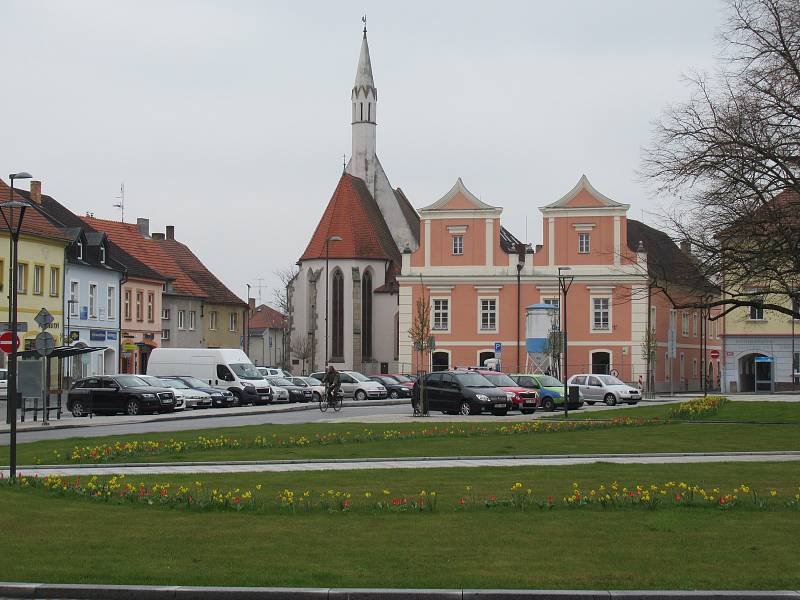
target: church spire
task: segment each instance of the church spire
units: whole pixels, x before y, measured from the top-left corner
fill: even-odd
[[[363,180],[371,194],[375,195],[375,183],[377,159],[376,154],[376,127],[377,91],[374,84],[368,42],[366,34],[366,17],[364,17],[364,30],[354,85],[351,92],[352,116],[352,156],[347,170],[350,174]]]

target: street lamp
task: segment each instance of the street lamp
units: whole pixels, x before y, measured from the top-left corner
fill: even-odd
[[[515,244],[518,257],[518,261],[516,266],[517,272],[517,340],[516,363],[516,369],[518,373],[522,372],[520,365],[520,354],[521,336],[520,331],[521,309],[521,272],[525,265],[525,259],[527,252],[527,245],[522,243]]]
[[[325,293],[325,325],[326,329],[325,334],[325,369],[328,365],[329,351],[328,334],[329,336],[329,326],[328,324],[329,316],[329,242],[342,241],[341,237],[337,235],[327,237],[325,244],[325,270],[326,274]]]
[[[247,289],[247,307],[245,315],[246,316],[245,329],[245,335],[244,340],[245,344],[245,352],[249,358],[250,344],[250,314],[251,310],[250,303],[250,294],[251,286],[248,282],[246,285]],[[262,348],[263,350],[263,343]]]
[[[25,211],[31,205],[26,202],[14,201],[13,195],[15,179],[28,179],[32,177],[27,171],[9,175],[11,183],[9,201],[0,205],[0,212],[9,231],[10,237],[11,271],[9,312],[11,335],[11,354],[8,367],[8,384],[7,407],[10,424],[10,448],[9,475],[12,480],[16,480],[16,444],[17,430],[16,426],[17,412],[17,334],[18,324],[17,320],[18,280],[18,242]]]
[[[559,286],[563,300],[562,299],[563,321],[562,339],[563,347],[563,367],[562,376],[564,379],[564,406],[565,418],[568,417],[568,387],[567,383],[568,377],[568,346],[567,323],[567,294],[574,279],[574,275],[568,274],[564,274],[565,271],[571,271],[571,267],[558,267],[558,278]]]

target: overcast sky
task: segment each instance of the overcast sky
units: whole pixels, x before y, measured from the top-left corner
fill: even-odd
[[[486,203],[504,207],[503,224],[519,237],[532,243],[541,243],[540,206],[560,198],[585,173],[598,190],[615,200],[632,204],[629,216],[653,222],[656,205],[637,176],[642,148],[651,137],[651,123],[666,105],[689,97],[682,74],[713,68],[719,47],[716,35],[725,15],[721,0],[477,2],[389,2],[137,1],[124,2],[1,0],[0,65],[4,83],[0,97],[0,174],[26,170],[43,181],[43,190],[77,213],[117,219],[120,182],[126,186],[125,221],[148,217],[154,232],[175,224],[176,234],[235,292],[244,298],[247,284],[276,286],[275,269],[289,267],[299,258],[341,175],[343,154],[350,154],[350,96],[359,52],[363,12],[367,11],[370,48],[378,99],[378,154],[392,184],[401,187],[416,208],[427,205],[446,193],[458,177]],[[272,298],[266,286],[261,299]]]

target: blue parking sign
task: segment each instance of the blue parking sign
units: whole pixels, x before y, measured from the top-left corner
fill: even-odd
[[[495,342],[494,346],[494,350],[495,354],[500,354],[502,351],[502,343],[500,342]]]

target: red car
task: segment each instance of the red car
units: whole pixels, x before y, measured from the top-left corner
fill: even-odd
[[[402,385],[411,389],[414,387],[414,381],[410,378],[404,375],[400,374],[387,374],[387,376],[391,377],[398,381]]]
[[[513,394],[512,403],[512,409],[517,409],[523,414],[533,414],[538,406],[539,402],[539,396],[536,390],[521,387],[506,374],[502,372],[483,369],[469,369],[478,373],[490,381],[493,385]]]

